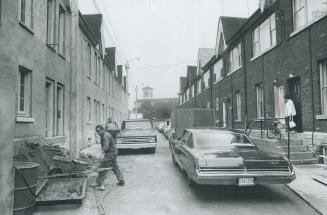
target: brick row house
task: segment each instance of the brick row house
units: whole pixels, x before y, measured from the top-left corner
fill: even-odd
[[[109,116],[119,123],[128,116],[128,95],[126,91],[126,79],[123,75],[123,67],[117,65],[116,48],[106,48],[102,31],[102,14],[90,15],[83,15],[78,11],[78,0],[0,0],[0,136],[1,140],[0,161],[0,187],[2,191],[0,195],[0,202],[2,214],[12,214],[13,194],[13,175],[12,166],[14,149],[22,143],[41,139],[50,144],[57,144],[70,150],[72,156],[77,157],[80,149],[87,146],[88,141],[94,141],[94,125],[104,123]]]
[[[284,117],[284,95],[290,95],[294,102],[297,112],[295,119],[297,132],[311,138],[312,131],[316,131],[320,139],[324,138],[327,131],[327,46],[327,0],[267,0],[262,2],[263,7],[254,12],[249,18],[227,17],[219,17],[216,45],[213,54],[205,65],[200,65],[203,72],[197,74],[196,81],[188,76],[181,77],[180,108],[190,107],[188,93],[195,86],[193,94],[195,102],[192,107],[204,107],[216,109],[216,123],[218,127],[243,128],[247,119],[255,120],[272,117],[280,118],[282,122]]]

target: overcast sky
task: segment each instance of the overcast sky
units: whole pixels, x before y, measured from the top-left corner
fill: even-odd
[[[179,77],[185,75],[187,65],[196,65],[197,53],[198,49],[202,47],[209,48],[214,48],[219,15],[228,16],[247,17],[253,13],[258,7],[258,0],[79,0],[79,6],[82,14],[100,13],[104,14],[104,18],[105,30],[104,28],[106,47],[116,46],[119,53],[118,57],[121,64],[125,64],[126,60],[132,59],[136,57],[140,58],[140,61],[134,60],[130,61],[129,79],[130,107],[135,98],[135,87],[138,86],[138,98],[142,97],[141,92],[141,88],[148,85],[154,89],[154,98],[160,98],[177,97],[179,85]]]

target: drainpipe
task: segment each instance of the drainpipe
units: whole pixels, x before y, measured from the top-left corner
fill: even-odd
[[[243,63],[242,63],[244,70],[244,89],[245,105],[245,120],[246,120],[245,124],[245,128],[247,128],[248,114],[248,108],[247,101],[248,103],[247,94],[247,75],[246,77],[247,73],[246,65],[245,50],[245,41],[243,37],[242,42],[242,51],[241,49],[242,53]]]
[[[312,43],[311,45],[312,39],[312,34],[311,27],[309,27],[309,45],[310,53],[309,51],[310,63],[310,72],[311,84],[311,88],[312,106],[312,119],[313,121],[312,126],[313,124],[312,131],[312,147],[314,144],[314,134],[316,130],[315,119],[314,102],[314,88],[313,73],[312,68],[313,64],[312,59]]]

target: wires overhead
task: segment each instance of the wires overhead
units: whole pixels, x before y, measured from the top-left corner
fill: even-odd
[[[137,69],[142,69],[153,68],[168,67],[176,66],[190,63],[196,63],[196,60],[189,60],[191,61],[177,62],[179,63],[167,64],[156,65],[140,66],[134,66],[130,68]]]

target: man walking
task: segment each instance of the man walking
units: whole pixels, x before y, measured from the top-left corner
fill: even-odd
[[[109,132],[105,131],[104,127],[102,125],[98,125],[97,127],[96,125],[96,131],[97,133],[100,137],[101,146],[104,153],[104,155],[99,166],[100,170],[97,178],[95,187],[101,190],[105,190],[103,183],[105,179],[106,173],[107,175],[107,170],[101,170],[101,168],[107,168],[111,167],[113,168],[113,172],[115,175],[118,181],[117,185],[124,186],[125,182],[122,174],[117,163],[117,156],[118,152],[116,146],[116,142],[115,140]]]

